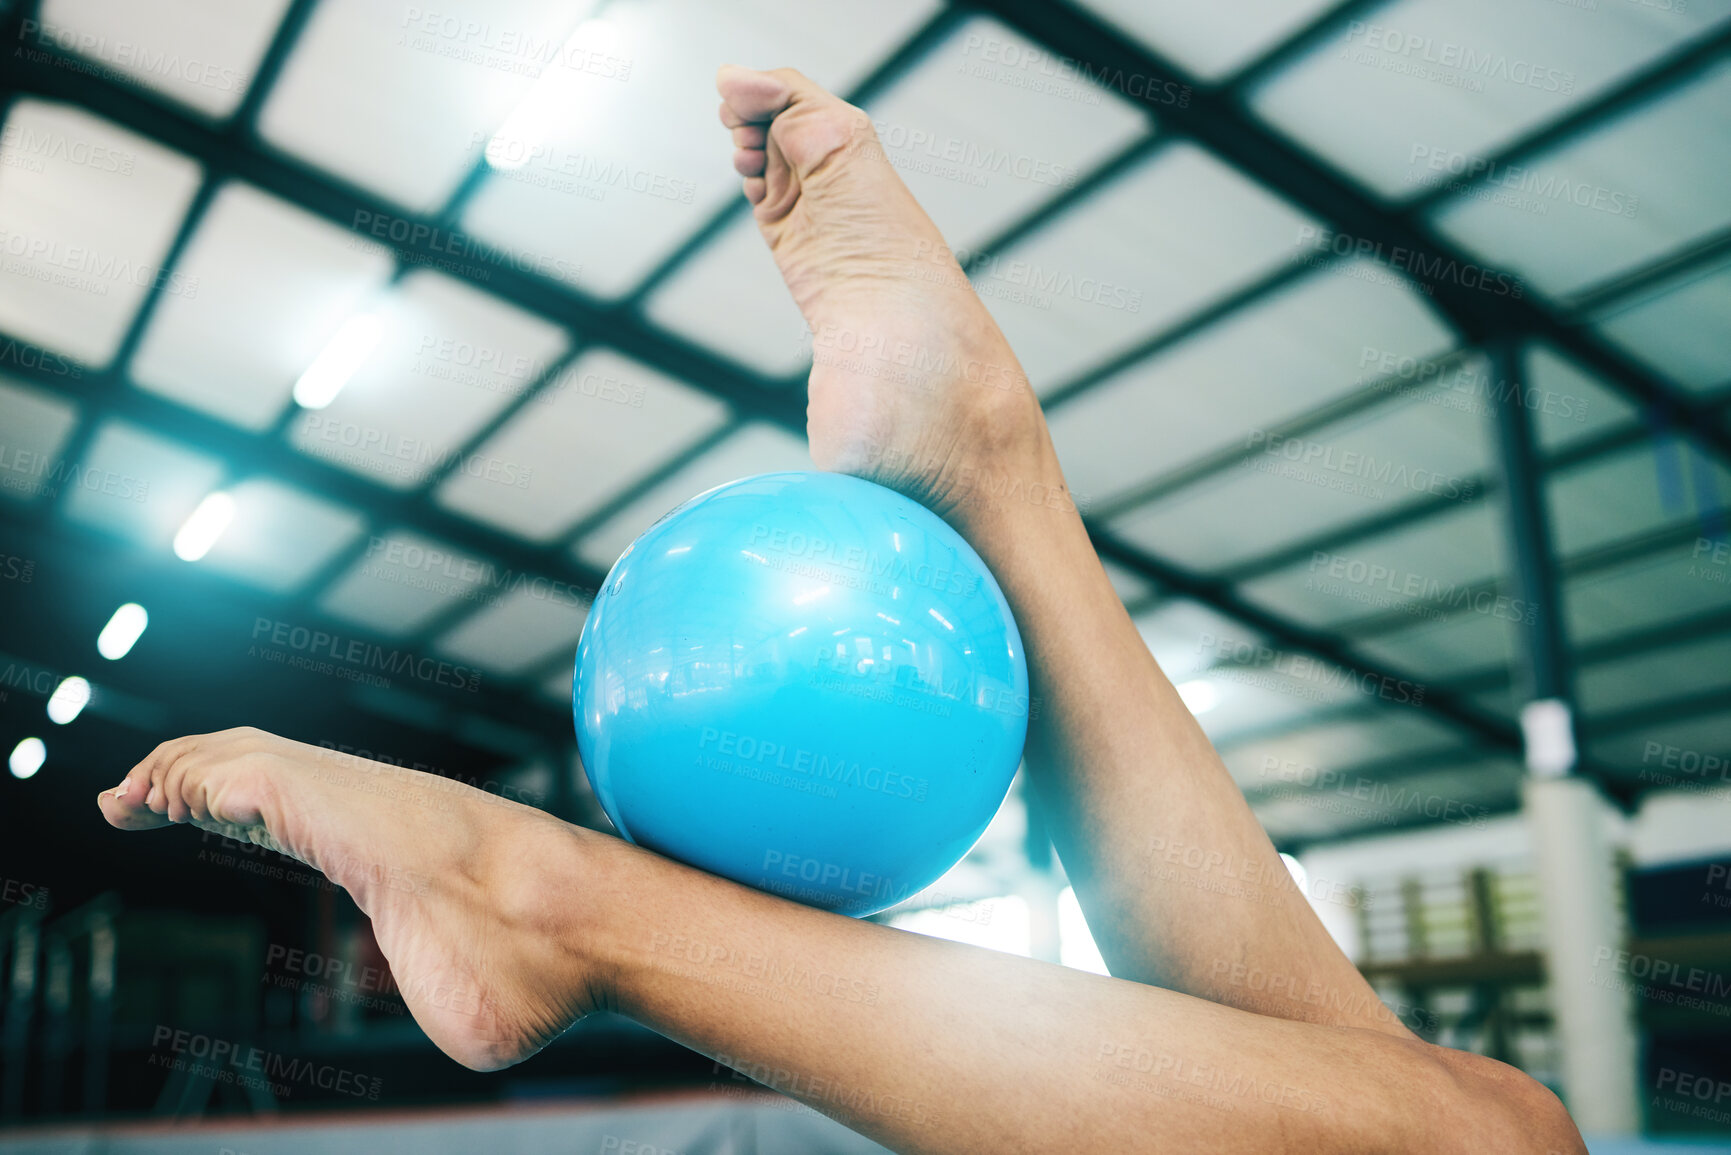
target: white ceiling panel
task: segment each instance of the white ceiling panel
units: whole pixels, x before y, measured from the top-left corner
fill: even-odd
[[[78,407],[70,402],[0,376],[0,497],[14,501],[27,502],[57,494],[66,479],[67,464],[60,456],[78,421]]]
[[[282,412],[294,384],[346,318],[379,291],[394,268],[389,252],[243,183],[229,183],[218,193],[188,245],[176,272],[200,288],[195,295],[168,295],[162,300],[130,365],[130,377],[143,388],[254,431],[268,428]]]
[[[1567,557],[1695,518],[1701,508],[1691,493],[1717,501],[1731,493],[1731,472],[1706,458],[1688,442],[1666,438],[1659,441],[1646,440],[1549,477],[1547,491],[1553,547],[1560,556]]]
[[[1033,85],[1017,87],[996,83],[994,74],[975,75],[970,66],[985,64],[988,51],[1000,59],[1029,59],[1040,53],[1038,47],[989,17],[976,17],[962,24],[905,78],[868,106],[882,151],[953,248],[976,249],[1025,214],[1074,185],[1098,165],[1146,133],[1151,126],[1146,115],[1114,93],[1084,82],[1077,85],[1077,99],[1064,99]]]
[[[1502,573],[1504,549],[1498,509],[1483,501],[1459,506],[1400,529],[1370,539],[1315,552],[1295,565],[1243,583],[1241,593],[1261,607],[1325,629],[1353,620],[1389,614],[1408,615],[1414,622],[1444,618],[1463,606],[1481,607],[1487,613],[1519,617],[1521,611],[1471,596],[1472,587]]]
[[[1333,6],[1333,0],[1217,0],[1204,6],[1182,0],[1084,0],[1084,4],[1199,78],[1212,81],[1222,79],[1286,40],[1310,21]]]
[[[973,276],[976,288],[1001,325],[1036,390],[1043,393],[1122,352],[1144,338],[1293,259],[1309,218],[1200,148],[1182,143],[1167,146],[1005,252],[992,254]]]
[[[809,332],[754,221],[749,215],[738,217],[644,302],[648,319],[770,377],[779,379],[799,372],[810,363],[812,348]]]
[[[1266,637],[1196,601],[1170,597],[1132,619],[1140,635],[1161,668],[1173,683],[1182,683],[1244,647],[1266,645]]]
[[[573,706],[575,664],[573,662],[542,681],[537,688],[544,697],[557,704],[569,708]]]
[[[587,604],[577,600],[572,590],[549,587],[554,591],[541,597],[532,584],[524,584],[468,617],[434,643],[437,650],[496,675],[509,676],[524,674],[546,663],[555,653],[573,653],[587,614]]]
[[[1501,146],[1595,96],[1727,16],[1721,4],[1691,4],[1686,8],[1603,2],[1591,8],[1543,0],[1399,0],[1353,21],[1255,91],[1250,102],[1258,114],[1310,149],[1392,199],[1449,178],[1448,166],[1488,159]],[[1441,158],[1441,171],[1431,168],[1432,158]]]
[[[496,127],[503,130],[494,157],[525,162],[491,178],[463,213],[465,229],[514,249],[557,257],[573,282],[601,296],[618,297],[636,285],[721,205],[739,194],[739,179],[731,169],[732,144],[716,118],[715,72],[724,62],[764,68],[792,65],[834,91],[847,92],[936,10],[934,0],[854,0],[816,5],[793,0],[736,0],[726,5],[697,0],[620,0],[607,6],[593,45],[580,55],[589,66],[556,75],[536,101],[553,100],[556,110],[520,133],[501,117],[466,155],[475,162]]]
[[[1588,756],[1637,775],[1637,783],[1647,789],[1666,788],[1692,792],[1710,791],[1724,798],[1728,790],[1721,771],[1704,768],[1704,754],[1724,759],[1731,750],[1731,712],[1718,712],[1626,729],[1616,734],[1587,740]]]
[[[78,109],[25,98],[12,105],[0,143],[0,330],[99,367],[107,367],[149,288],[160,279],[165,295],[196,295],[200,286],[161,266],[200,179],[201,168],[190,159]]]
[[[266,478],[254,478],[227,489],[235,502],[234,520],[199,564],[276,593],[294,592],[364,531],[366,523],[362,514]]]
[[[1122,601],[1129,605],[1144,601],[1156,592],[1151,584],[1122,566],[1107,561],[1102,563],[1106,575]]]
[[[1247,789],[1289,788],[1307,783],[1314,784],[1323,772],[1343,770],[1375,761],[1460,747],[1459,731],[1416,710],[1383,710],[1226,746],[1221,756],[1237,782]]]
[[[1105,498],[1212,452],[1242,443],[1250,428],[1268,429],[1382,378],[1419,380],[1420,360],[1446,351],[1452,336],[1415,292],[1361,276],[1368,264],[1353,262],[1307,277],[1251,308],[1207,329],[1148,361],[1141,362],[1049,412],[1049,425],[1072,491]]]
[[[45,0],[40,9],[40,26],[32,38],[42,47],[54,46],[100,63],[104,67],[211,117],[226,118],[238,108],[290,0]]]
[[[621,553],[662,515],[692,497],[725,482],[763,473],[813,468],[805,440],[777,427],[755,422],[745,426],[616,514],[579,542],[574,551],[581,560],[602,571],[609,571]]]
[[[568,335],[560,328],[439,273],[419,271],[406,276],[377,309],[383,323],[379,344],[327,409],[305,412],[292,427],[291,440],[301,451],[399,490],[416,487],[459,455],[464,445],[487,421],[551,367],[568,345]],[[473,455],[460,458],[459,469],[491,484],[523,490],[532,479],[528,463]]]
[[[1576,684],[1580,708],[1589,716],[1618,713],[1672,698],[1686,698],[1718,691],[1727,691],[1726,701],[1731,704],[1731,635],[1722,635],[1584,667],[1577,672]]]
[[[1687,390],[1711,393],[1731,383],[1731,268],[1723,264],[1716,269],[1703,270],[1679,282],[1673,282],[1598,317],[1596,327],[1600,333]]]
[[[1403,776],[1369,790],[1362,796],[1325,790],[1314,793],[1285,793],[1275,800],[1255,805],[1256,814],[1275,838],[1324,838],[1343,835],[1370,836],[1405,825],[1426,825],[1428,820],[1475,827],[1495,811],[1510,809],[1519,799],[1523,773],[1519,762],[1509,756],[1467,756],[1460,763],[1426,773]]]
[[[1707,613],[1731,609],[1731,564],[1719,561],[1709,540],[1704,547],[1699,540],[1666,548],[1638,561],[1566,581],[1564,591],[1567,631],[1576,648],[1630,632]]]
[[[65,491],[64,508],[71,519],[144,545],[167,546],[186,519],[224,475],[221,461],[126,422],[113,419],[103,422],[81,460],[66,463],[65,479],[59,487]]]
[[[1485,469],[1488,459],[1485,424],[1475,416],[1408,397],[1303,437],[1276,442],[1267,434],[1252,430],[1245,443],[1258,451],[1241,464],[1113,521],[1114,530],[1159,556],[1206,571],[1238,563],[1309,538],[1318,532],[1422,500],[1459,499],[1471,493],[1470,480]]]
[[[1500,269],[1514,271],[1544,294],[1560,298],[1611,278],[1724,228],[1731,220],[1731,201],[1721,193],[1731,180],[1731,67],[1724,63],[1685,88],[1635,110],[1516,167],[1496,170],[1490,182],[1439,205],[1431,216],[1440,230]]]
[[[465,604],[482,605],[502,583],[507,584],[516,576],[486,561],[428,537],[406,530],[370,537],[364,555],[320,596],[318,607],[333,616],[397,638],[411,633],[435,618]]]
[[[543,71],[566,68],[562,47],[592,5],[588,0],[451,0],[431,9],[386,0],[323,0],[316,8],[261,112],[259,130],[268,142],[411,210],[424,213],[442,207],[480,157],[482,146]]]
[[[604,349],[583,354],[476,451],[485,458],[524,463],[531,473],[524,489],[493,484],[484,477],[461,471],[442,484],[436,494],[441,505],[541,542],[555,539],[670,456],[719,427],[728,415],[724,404],[652,369]]]
[[[1546,346],[1529,346],[1525,360],[1526,388],[1523,392],[1540,448],[1552,453],[1637,420],[1639,413],[1629,401]]]

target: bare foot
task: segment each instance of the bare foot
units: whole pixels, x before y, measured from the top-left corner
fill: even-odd
[[[428,1036],[450,1057],[475,1070],[494,1070],[528,1058],[597,1005],[585,959],[572,953],[570,935],[556,933],[583,904],[584,879],[563,877],[574,848],[604,837],[567,825],[543,813],[441,778],[297,743],[248,727],[166,741],[129,772],[119,786],[97,797],[110,824],[133,831],[183,822],[293,856],[345,888],[368,916],[409,1009]]]
[[[758,224],[814,337],[807,424],[812,455],[820,469],[852,473],[899,490],[968,528],[1009,491],[1042,505],[1046,491],[1065,491],[1035,395],[1011,350],[934,226],[889,163],[866,114],[788,68],[765,73],[727,65],[719,71],[720,114],[736,145],[734,160]]]

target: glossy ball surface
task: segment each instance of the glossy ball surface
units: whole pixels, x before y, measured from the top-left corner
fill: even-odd
[[[1020,759],[1029,712],[1028,677],[1019,634],[1003,593],[981,559],[953,528],[918,503],[873,483],[840,474],[789,471],[741,479],[704,492],[655,523],[617,560],[590,611],[577,651],[573,710],[582,761],[601,804],[626,839],[694,866],[814,906],[858,916],[884,909],[930,885],[970,849],[1000,807]]]

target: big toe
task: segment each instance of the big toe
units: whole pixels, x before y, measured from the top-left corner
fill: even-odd
[[[790,82],[790,77],[804,82],[803,76],[786,69],[764,72],[733,65],[723,65],[717,72],[716,87],[723,99],[721,114],[724,123],[729,129],[767,122],[789,106],[796,94],[797,85]]]

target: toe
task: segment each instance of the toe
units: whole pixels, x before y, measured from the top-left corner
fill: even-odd
[[[733,129],[731,134],[734,145],[738,148],[762,150],[765,146],[767,139],[767,129],[761,125],[744,125]]]
[[[794,89],[780,76],[732,65],[724,65],[717,72],[717,88],[725,101],[724,122],[728,113],[732,113],[738,123],[730,123],[728,127],[737,127],[742,124],[767,122],[788,106],[794,95]]]
[[[762,176],[748,177],[743,183],[743,189],[747,202],[755,206],[764,200],[767,194],[767,184]]]
[[[767,164],[767,156],[764,150],[738,149],[733,153],[733,166],[739,175],[747,177],[760,177],[764,175]]]

